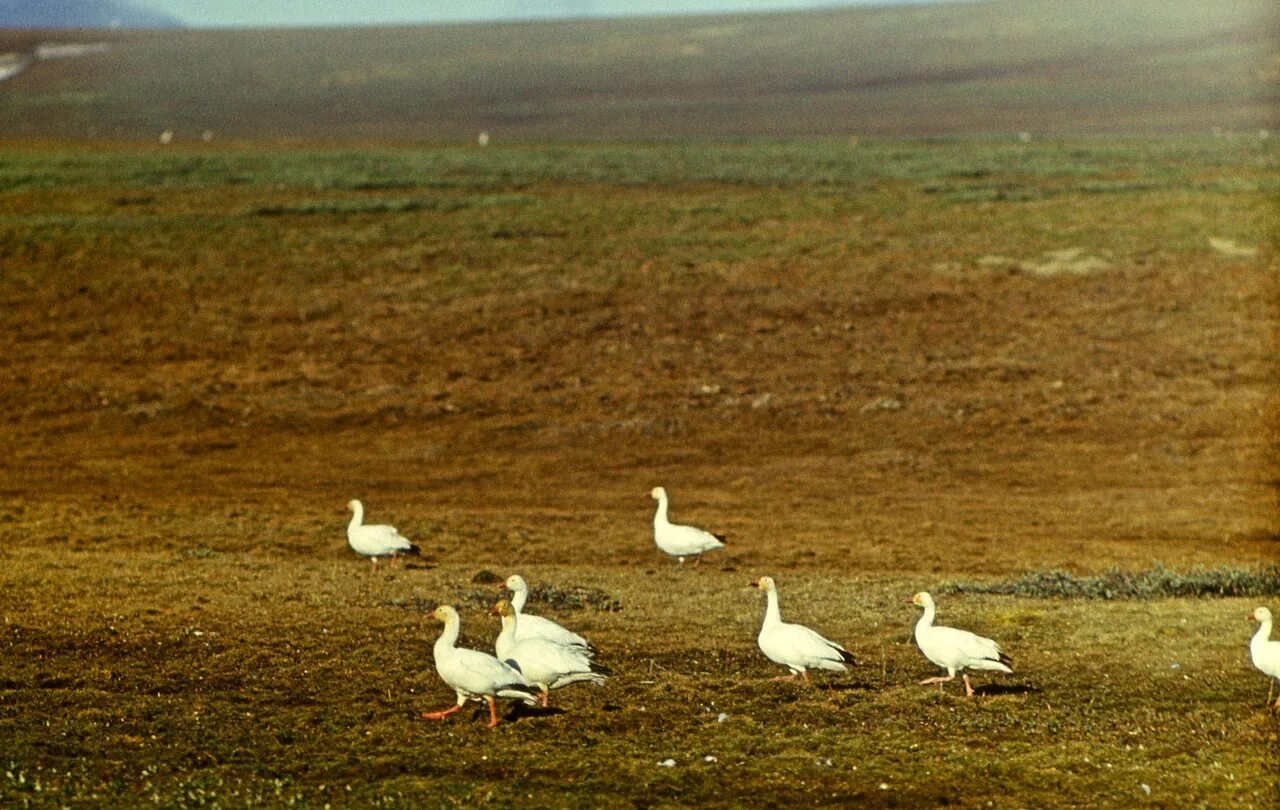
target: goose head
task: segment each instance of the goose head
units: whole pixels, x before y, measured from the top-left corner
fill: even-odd
[[[1251,612],[1248,617],[1250,619],[1261,623],[1272,621],[1272,615],[1269,609],[1265,607],[1258,607]]]
[[[353,499],[348,502],[347,507],[348,510],[355,511],[362,508],[361,502],[357,499]]]
[[[509,617],[514,615],[514,611],[509,601],[505,599],[501,599],[494,604],[489,611],[490,616]]]
[[[766,592],[776,591],[776,585],[772,577],[764,576],[751,581],[750,585]]]
[[[449,605],[440,605],[429,615],[436,620],[447,623],[451,618],[455,620],[458,616],[456,609]]]
[[[930,594],[925,591],[914,594],[911,600],[912,604],[926,609],[934,606],[934,601]]]
[[[650,493],[651,498],[658,500],[666,498],[667,494],[665,488],[661,486],[657,486],[652,489]]]
[[[499,587],[513,592],[517,592],[528,589],[527,584],[523,577],[517,574],[513,574],[508,577]]]

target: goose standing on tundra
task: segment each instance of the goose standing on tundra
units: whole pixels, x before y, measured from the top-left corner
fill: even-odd
[[[457,711],[469,700],[487,702],[490,712],[490,720],[486,727],[493,728],[497,725],[496,698],[514,699],[534,707],[538,702],[538,690],[528,682],[518,670],[487,653],[455,646],[460,630],[460,619],[456,609],[447,604],[436,608],[430,616],[444,623],[444,630],[434,645],[433,654],[437,671],[443,681],[455,690],[457,698],[456,705],[439,711],[422,713],[422,718],[441,720]]]
[[[523,609],[529,597],[529,586],[522,576],[513,573],[505,581],[501,587],[512,592],[510,604],[519,620],[516,626],[516,640],[523,640],[533,638],[541,638],[570,647],[577,648],[589,657],[594,656],[596,650],[585,638],[550,619],[526,613]]]
[[[548,692],[574,683],[588,682],[600,687],[611,673],[609,669],[594,662],[581,647],[561,644],[541,637],[519,639],[518,625],[522,618],[507,600],[501,599],[491,609],[489,614],[501,617],[502,629],[495,642],[495,651],[499,659],[517,669],[528,682],[540,690],[540,700],[543,706],[548,705]]]
[[[654,517],[654,541],[658,548],[665,553],[676,557],[681,564],[687,556],[696,556],[695,563],[700,562],[703,552],[724,548],[725,536],[716,535],[695,527],[671,523],[668,519],[668,495],[663,487],[659,486],[652,489],[650,495],[659,502]]]
[[[752,586],[764,591],[767,597],[766,613],[758,637],[758,646],[768,659],[791,669],[791,675],[774,677],[773,681],[789,681],[801,675],[808,684],[807,669],[817,669],[842,672],[847,671],[847,666],[855,663],[854,657],[845,648],[803,625],[783,622],[780,616],[776,584],[771,577],[765,576],[751,582]]]
[[[1280,709],[1280,696],[1277,697],[1275,703],[1271,704],[1271,698],[1276,682],[1280,677],[1280,641],[1270,640],[1273,620],[1270,610],[1265,607],[1257,607],[1248,618],[1259,622],[1260,626],[1252,638],[1250,644],[1251,659],[1254,666],[1269,677],[1269,689],[1267,703],[1274,708]]]
[[[353,551],[363,556],[369,557],[372,563],[372,571],[376,571],[379,557],[389,557],[393,568],[398,554],[420,554],[419,546],[413,544],[393,527],[388,525],[362,525],[364,510],[361,501],[353,499],[346,505],[354,513],[347,529],[348,542]]]
[[[936,610],[934,601],[928,592],[919,592],[912,597],[912,603],[925,609],[915,628],[915,640],[922,653],[933,663],[947,670],[948,674],[919,681],[920,685],[940,684],[953,680],[957,673],[967,669],[999,671],[1012,674],[1011,661],[996,642],[968,631],[933,625]],[[967,696],[973,697],[974,690],[966,672],[962,677]]]

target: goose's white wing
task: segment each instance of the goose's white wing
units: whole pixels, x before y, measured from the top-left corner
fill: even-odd
[[[664,552],[673,556],[689,556],[724,547],[723,542],[713,534],[692,526],[668,523],[655,526],[655,543]]]
[[[1264,673],[1273,677],[1280,678],[1280,641],[1265,640],[1255,644],[1251,644],[1251,658],[1255,667]]]
[[[517,642],[507,650],[507,657],[515,661],[523,675],[529,683],[547,685],[549,689],[579,681],[590,681],[602,684],[605,678],[604,669],[592,663],[589,656],[577,649],[545,640],[536,638]]]
[[[779,623],[763,629],[758,638],[758,645],[769,659],[798,671],[809,669],[822,669],[836,671],[846,671],[845,663],[852,663],[852,656],[840,645],[827,639],[806,626],[792,623]]]
[[[519,618],[516,631],[516,641],[541,638],[561,645],[581,647],[584,652],[591,653],[594,649],[586,639],[580,635],[571,631],[554,621],[543,617],[521,612]]]
[[[349,543],[354,551],[365,556],[387,556],[395,552],[408,551],[413,546],[408,539],[400,535],[393,526],[373,524],[375,525],[363,525],[348,530]]]
[[[532,705],[536,702],[536,698],[528,680],[518,671],[487,653],[463,648],[452,648],[451,654],[438,657],[436,663],[441,678],[454,689],[472,696],[492,695],[522,700]]]
[[[982,669],[1012,672],[1000,647],[995,641],[964,630],[947,627],[934,626],[917,630],[917,644],[928,659],[937,665],[951,670],[972,669]]]

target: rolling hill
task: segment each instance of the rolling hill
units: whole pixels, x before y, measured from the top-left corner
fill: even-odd
[[[1277,123],[1277,14],[1269,0],[1114,0],[991,0],[972,4],[868,8],[785,14],[352,29],[112,31],[92,34],[111,47],[83,57],[35,61],[0,86],[0,136],[150,137],[170,128],[182,139],[209,130],[220,138],[469,139],[484,128],[500,139],[721,137],[974,134],[1025,130],[1039,134],[1163,133],[1269,129]],[[12,31],[0,33],[0,51],[25,52],[39,42],[83,41],[85,33]]]

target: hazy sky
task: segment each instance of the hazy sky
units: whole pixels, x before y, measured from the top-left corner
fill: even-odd
[[[764,11],[856,5],[879,5],[928,0],[134,0],[134,5],[169,13],[191,26],[218,27],[380,24],[475,21],[591,16],[621,16],[734,11]]]

